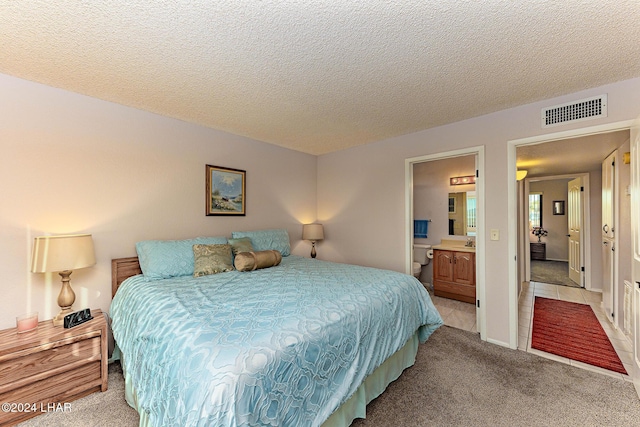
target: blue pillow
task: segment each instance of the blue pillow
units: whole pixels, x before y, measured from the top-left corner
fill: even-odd
[[[232,232],[232,238],[236,239],[244,237],[249,237],[253,246],[254,251],[275,250],[280,252],[282,256],[290,256],[290,243],[288,233],[285,229],[274,229],[272,230],[260,230],[256,231]]]
[[[157,240],[141,241],[136,243],[136,250],[138,254],[140,266],[146,280],[154,280],[180,276],[194,275],[194,261],[193,244],[227,244],[227,237],[199,237],[194,239],[180,240]]]

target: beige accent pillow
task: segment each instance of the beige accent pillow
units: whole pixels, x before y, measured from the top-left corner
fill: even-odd
[[[234,270],[232,256],[231,245],[227,244],[214,244],[212,245],[200,244],[193,245],[194,261],[194,277],[197,277],[231,271]]]
[[[264,250],[266,251],[248,252],[242,252],[235,255],[234,263],[235,267],[238,271],[250,271],[258,269],[276,266],[281,263],[282,257],[280,252],[276,250]]]
[[[234,238],[228,239],[228,243],[231,245],[234,256],[242,252],[250,252],[254,250],[251,239],[248,237],[244,237],[240,238]]]

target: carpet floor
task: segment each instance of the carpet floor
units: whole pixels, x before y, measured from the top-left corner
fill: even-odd
[[[627,375],[627,373],[614,348],[590,306],[585,304],[581,304],[536,296],[534,305],[532,338],[531,347],[543,351]]]
[[[443,326],[424,344],[420,345],[415,365],[407,369],[399,379],[389,385],[388,390],[367,406],[367,419],[354,421],[353,426],[407,426],[560,426],[635,426],[640,418],[640,403],[632,383],[550,360],[525,352],[505,348],[481,341],[478,334]],[[74,402],[70,413],[52,413],[32,419],[21,426],[54,426],[75,427],[115,425],[121,427],[138,426],[137,414],[124,402],[122,374],[118,364],[110,368],[108,392],[94,394]]]
[[[531,281],[543,283],[555,284],[572,287],[581,287],[580,285],[569,278],[569,273],[568,262],[558,261],[545,261],[533,260],[530,262],[531,268]]]

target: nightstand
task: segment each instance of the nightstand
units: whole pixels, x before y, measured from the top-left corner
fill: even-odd
[[[51,320],[40,322],[36,330],[20,334],[13,328],[0,331],[0,404],[4,405],[0,413],[0,425],[12,425],[48,411],[54,410],[64,404],[94,392],[107,390],[108,370],[107,323],[101,310],[92,310],[93,319],[76,327],[66,329],[61,326],[54,326]],[[7,407],[5,403],[17,405]]]

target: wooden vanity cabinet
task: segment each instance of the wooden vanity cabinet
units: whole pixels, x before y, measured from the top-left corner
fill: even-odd
[[[435,295],[465,302],[475,304],[476,300],[475,277],[475,252],[470,252],[441,250],[435,249],[434,253],[433,282]]]

